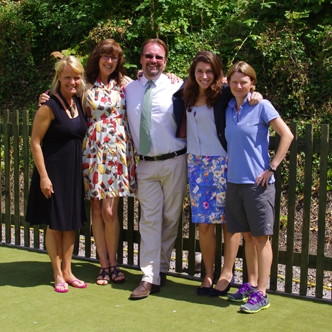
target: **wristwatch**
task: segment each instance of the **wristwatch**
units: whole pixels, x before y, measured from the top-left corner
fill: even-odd
[[[270,171],[274,173],[278,170],[276,168],[272,168],[274,167],[270,164],[268,167],[268,171]]]

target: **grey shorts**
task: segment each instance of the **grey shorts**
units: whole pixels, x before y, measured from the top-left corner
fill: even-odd
[[[228,232],[232,233],[245,232],[251,232],[252,235],[258,237],[258,236],[273,235],[275,196],[275,187],[274,183],[267,186],[261,186],[253,184],[234,184],[228,182],[226,192],[226,223]]]

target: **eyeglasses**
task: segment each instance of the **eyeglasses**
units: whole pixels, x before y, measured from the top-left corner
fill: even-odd
[[[145,58],[150,60],[154,58],[159,62],[163,60],[165,57],[160,55],[144,54],[142,54]]]
[[[111,59],[113,63],[114,62],[118,61],[118,58],[117,57],[106,54],[100,54],[100,57],[104,59],[104,60],[108,60]]]

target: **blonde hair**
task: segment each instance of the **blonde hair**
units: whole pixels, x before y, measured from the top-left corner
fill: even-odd
[[[255,86],[257,83],[257,76],[255,70],[249,64],[244,61],[239,61],[232,66],[227,73],[227,79],[228,83],[229,83],[233,74],[237,72],[244,74],[244,75],[249,77],[253,85],[253,86],[250,90],[251,92],[255,91]]]
[[[50,90],[51,94],[55,94],[59,89],[60,87],[60,83],[58,79],[59,76],[65,68],[66,66],[70,66],[76,73],[81,75],[82,76],[81,81],[81,83],[78,88],[77,91],[76,95],[80,98],[85,90],[84,71],[84,70],[83,66],[79,60],[74,56],[65,56],[56,62],[54,69],[55,69],[55,74],[53,78]]]

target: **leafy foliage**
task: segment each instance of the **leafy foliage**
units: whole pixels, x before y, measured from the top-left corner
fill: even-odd
[[[332,0],[269,1],[261,0],[120,0],[116,1],[88,0],[2,0],[0,7],[0,101],[4,108],[12,110],[36,107],[38,95],[49,86],[53,72],[53,60],[49,55],[54,51],[77,55],[84,64],[88,56],[97,43],[106,38],[113,38],[119,42],[124,49],[126,60],[125,66],[130,76],[134,78],[139,67],[140,44],[147,38],[158,37],[166,41],[170,49],[167,70],[175,73],[182,77],[186,77],[188,68],[194,55],[201,50],[210,50],[218,54],[222,60],[225,72],[234,61],[245,60],[255,68],[258,76],[257,90],[272,101],[285,120],[298,122],[301,134],[307,123],[314,123],[314,132],[317,136],[322,123],[332,124],[332,43]],[[331,174],[329,174],[329,186],[331,186]]]
[[[273,102],[285,119],[306,122],[314,120],[317,126],[322,123],[331,123],[332,52],[331,33],[332,35],[331,1],[324,0],[274,1],[247,0],[243,1],[231,0],[139,0],[110,2],[83,0],[35,0],[3,1],[0,10],[0,100],[6,108],[26,107],[36,102],[38,94],[47,87],[52,75],[53,61],[50,56],[50,52],[57,51],[78,56],[84,64],[93,47],[105,38],[114,38],[122,45],[126,58],[126,67],[130,76],[135,77],[139,64],[140,45],[147,37],[160,37],[169,44],[170,52],[167,70],[185,77],[192,58],[198,51],[206,49],[216,52],[222,60],[225,72],[234,61],[244,60],[250,63],[256,70],[259,78],[257,89]]]
[[[21,1],[2,1],[0,9],[0,101],[5,107],[10,109],[26,107],[35,107],[37,103],[37,95],[47,87],[53,75],[53,60],[50,56],[51,51],[72,47],[73,49],[81,42],[82,36],[95,26],[101,19],[105,18],[105,10],[109,12],[112,7],[111,1],[104,3],[100,1],[76,0],[69,1],[55,0],[23,0]]]

